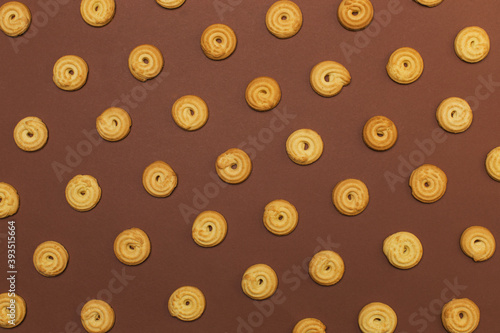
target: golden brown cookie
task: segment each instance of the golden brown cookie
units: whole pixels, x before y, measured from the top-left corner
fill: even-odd
[[[454,133],[459,133],[463,132],[469,128],[471,124],[473,119],[473,115],[472,110],[468,103],[463,99],[456,97],[451,97],[442,101],[438,107],[436,113],[436,117],[439,124],[443,129],[449,132]]]
[[[111,330],[114,325],[115,321],[115,315],[114,311],[110,305],[103,301],[94,299],[87,302],[83,307],[81,311],[81,322],[85,330],[90,333],[105,333]]]
[[[218,175],[224,182],[232,184],[237,184],[241,183],[247,179],[250,175],[252,170],[252,163],[250,158],[242,149],[232,148],[218,156],[215,164],[217,173]]]
[[[450,333],[472,333],[478,327],[480,319],[480,311],[477,305],[471,300],[467,298],[460,299],[454,299],[444,305],[442,311],[441,317],[444,328]]]
[[[193,224],[192,229],[192,237],[195,242],[200,246],[205,247],[213,247],[219,244],[223,241],[226,236],[227,232],[227,223],[223,215],[215,211],[204,211],[197,216]]]
[[[156,47],[152,45],[147,44],[143,44],[133,49],[129,56],[128,63],[129,69],[132,75],[138,80],[143,82],[154,78],[159,75],[164,65],[164,61],[163,56],[160,50]]]
[[[47,241],[40,244],[35,250],[33,257],[33,262],[36,269],[41,275],[48,277],[53,277],[59,275],[64,272],[67,266],[69,256],[67,251],[62,244],[54,241]]]
[[[308,165],[313,163],[319,159],[323,152],[324,145],[320,135],[312,129],[299,129],[292,133],[288,138],[286,142],[286,150],[289,157],[294,163],[301,165]]]
[[[285,200],[279,199],[270,202],[265,206],[263,218],[263,223],[267,230],[276,235],[282,236],[290,234],[296,227],[298,223],[298,213],[294,205]]]
[[[360,180],[354,179],[347,179],[338,183],[334,188],[332,192],[332,201],[336,208],[341,214],[349,216],[354,216],[359,214],[365,210],[369,202],[369,194],[368,189],[364,183]]]
[[[462,60],[469,63],[475,63],[479,62],[485,58],[488,54],[490,49],[490,40],[488,35],[485,30],[477,26],[471,26],[463,29],[458,33],[455,39],[454,46],[456,55]]]
[[[493,235],[487,228],[480,226],[471,226],[464,231],[461,236],[460,240],[460,244],[462,251],[476,262],[481,261],[485,261],[492,257],[495,252],[496,248],[496,243],[495,239]]]
[[[332,97],[340,93],[344,86],[349,85],[351,78],[349,71],[341,64],[334,61],[324,61],[314,66],[310,74],[310,83],[314,91],[321,96],[326,97]]]
[[[26,303],[22,297],[17,294],[13,295],[9,295],[9,293],[2,293],[0,296],[0,327],[5,328],[13,328],[21,324],[24,319],[26,315]],[[10,315],[11,309],[9,308],[14,303],[15,313],[15,318],[10,318],[9,313]],[[13,319],[14,321],[13,325],[8,322]],[[11,298],[10,296],[15,296]]]
[[[402,84],[410,84],[417,80],[421,75],[424,69],[424,65],[423,60],[419,53],[415,49],[408,47],[402,47],[392,53],[386,66],[386,70],[390,78],[395,82]]]
[[[105,110],[96,120],[96,127],[98,132],[102,138],[108,141],[119,141],[123,139],[130,133],[130,129],[132,125],[132,121],[128,113],[124,110],[120,108],[116,107],[112,107]]]
[[[155,197],[168,197],[173,192],[177,185],[177,176],[174,170],[166,163],[162,161],[156,161],[151,164],[144,170],[142,179],[143,185],[146,191],[151,195]]]
[[[92,26],[97,27],[101,27],[107,25],[113,18],[115,14],[115,0],[81,0],[80,12],[82,17],[86,23]]]
[[[65,193],[67,201],[73,209],[82,212],[88,211],[94,208],[98,203],[101,197],[101,189],[98,184],[97,179],[92,176],[88,175],[77,175],[71,179],[68,183],[66,187]]]
[[[417,265],[420,261],[423,255],[423,248],[421,242],[414,234],[407,232],[399,232],[391,235],[386,238],[383,243],[383,251],[389,262],[395,267],[401,269],[409,269]]]
[[[397,316],[393,309],[389,306],[383,303],[377,302],[373,302],[363,307],[358,316],[358,324],[360,328],[363,333],[392,333],[395,331],[397,324]]]
[[[161,6],[168,9],[175,9],[183,5],[185,1],[186,0],[156,0],[157,3]]]
[[[500,182],[500,146],[493,149],[488,153],[485,164],[487,173],[492,179]]]
[[[243,292],[250,298],[257,300],[261,300],[266,299],[270,297],[274,294],[277,289],[278,285],[278,278],[275,272],[272,268],[267,265],[263,264],[257,264],[248,268],[245,272],[243,276],[241,284]]]
[[[333,285],[337,283],[341,280],[343,276],[345,271],[345,267],[343,259],[335,252],[326,250],[318,252],[314,255],[309,264],[309,274],[314,281],[320,285],[329,286]]]
[[[19,196],[17,191],[14,187],[9,184],[0,181],[0,218],[4,218],[16,214],[19,208]]]
[[[340,4],[338,8],[337,16],[340,23],[343,27],[349,30],[356,31],[364,29],[371,23],[374,14],[374,10],[372,4],[369,0],[343,0]]]
[[[213,24],[205,29],[201,37],[201,47],[204,53],[209,59],[216,60],[222,60],[227,58],[235,51],[237,43],[237,39],[235,34],[233,30],[228,26],[223,24]]]
[[[413,171],[410,177],[409,184],[412,190],[412,195],[418,200],[424,203],[432,203],[437,201],[445,194],[447,185],[447,179],[446,175],[439,167],[428,164],[424,164]]]
[[[295,326],[292,333],[325,333],[326,331],[326,327],[320,320],[313,318],[306,318],[301,320],[295,325]]]
[[[397,129],[395,125],[391,120],[386,117],[382,116],[374,116],[367,121],[364,126],[363,131],[363,140],[368,147],[374,150],[379,151],[384,151],[389,149],[394,146],[397,140],[398,136]]]
[[[168,307],[170,315],[179,319],[183,321],[193,321],[199,318],[203,313],[205,309],[206,305],[206,301],[203,293],[198,288],[190,286],[185,286],[179,288],[173,292],[169,299],[168,303]]]
[[[138,265],[145,261],[149,257],[151,250],[151,244],[148,235],[142,230],[138,228],[131,228],[123,231],[117,236],[114,242],[114,252],[119,261],[127,265],[133,266]]]
[[[17,146],[21,149],[28,152],[35,151],[39,150],[44,147],[48,139],[48,130],[46,126],[40,118],[34,117],[27,117],[19,121],[14,130],[14,139]]]
[[[11,1],[3,4],[0,8],[0,28],[7,36],[14,37],[19,36],[26,32],[31,24],[31,13],[29,9],[25,4],[15,1]]]
[[[276,37],[283,39],[292,37],[300,31],[303,19],[301,10],[295,3],[289,0],[281,0],[274,3],[268,10],[266,16],[266,24],[268,31]]]
[[[414,0],[418,3],[424,6],[430,7],[434,7],[442,3],[444,1],[442,0]]]
[[[80,89],[86,84],[89,69],[87,64],[81,57],[74,55],[66,55],[57,60],[53,68],[53,80],[57,87],[63,90],[68,91],[74,91]]]
[[[258,77],[250,82],[247,87],[245,95],[246,100],[248,105],[253,109],[257,111],[267,111],[272,109],[277,106],[281,99],[281,90],[279,85],[276,80],[269,77]],[[289,0],[285,1],[289,3]]]
[[[189,131],[194,131],[199,129],[205,125],[208,119],[209,115],[208,111],[208,107],[204,100],[197,96],[191,95],[187,95],[178,99],[174,104],[172,108],[172,115],[173,119],[178,126],[183,129]]]

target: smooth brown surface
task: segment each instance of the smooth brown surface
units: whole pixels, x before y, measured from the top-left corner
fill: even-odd
[[[17,55],[10,43],[20,41],[0,34],[0,180],[15,186],[21,197],[20,211],[10,219],[17,221],[18,292],[27,302],[27,317],[14,332],[83,332],[78,311],[87,299],[99,296],[112,305],[117,321],[111,332],[237,332],[242,319],[260,327],[239,328],[239,332],[290,332],[299,320],[310,316],[321,320],[331,332],[359,332],[356,319],[362,306],[375,301],[388,303],[398,314],[397,333],[445,332],[439,320],[440,306],[453,297],[444,280],[468,287],[454,296],[471,298],[481,309],[481,322],[476,332],[493,332],[497,329],[500,269],[498,253],[485,263],[475,263],[460,251],[459,236],[470,225],[483,225],[500,236],[498,199],[500,185],[487,175],[484,165],[487,152],[499,145],[500,83],[490,91],[480,84],[482,78],[500,82],[499,54],[500,32],[499,1],[447,0],[435,8],[427,8],[409,0],[400,0],[402,10],[348,62],[340,45],[355,46],[354,39],[368,32],[349,32],[336,21],[337,0],[296,1],[305,16],[302,30],[290,40],[279,40],[266,31],[265,14],[273,1],[231,1],[232,7],[220,16],[213,5],[230,1],[188,1],[176,11],[162,8],[153,1],[119,0],[113,22],[102,28],[88,27],[79,14],[79,0],[61,6],[42,28],[42,8],[37,0],[25,0],[34,16],[27,44],[19,45]],[[435,151],[420,162],[435,164],[445,171],[449,180],[446,195],[436,203],[427,205],[413,199],[408,183],[409,169],[392,191],[383,174],[388,171],[398,175],[399,158],[418,157],[416,140],[429,140],[438,127],[434,111],[445,97],[491,96],[471,105],[475,118],[470,128],[462,134],[445,134],[446,141],[436,144]],[[51,165],[55,161],[64,164],[68,149],[85,149],[83,130],[95,130],[95,119],[110,105],[126,108],[134,122],[129,136],[119,143],[101,142],[59,181]],[[281,86],[283,98],[276,109],[296,116],[285,125],[279,120],[271,142],[252,149],[248,137],[266,134],[275,113],[252,111],[245,102],[245,87],[257,76],[273,76]],[[196,212],[184,220],[179,207],[182,203],[198,211],[209,209],[222,213],[228,222],[228,236],[218,247],[207,249],[195,245],[190,234]],[[271,265],[280,279],[277,303],[270,315],[269,302],[254,302],[243,294],[240,285],[243,272],[256,262]],[[412,270],[402,271],[390,266],[381,249],[384,238],[397,231],[413,232],[425,247],[422,262]],[[310,68],[324,60],[340,61],[350,72],[353,81],[335,98],[318,97],[309,84]],[[334,184],[348,177],[363,180],[370,191],[370,204],[362,214],[353,218],[340,215],[330,201]],[[149,235],[153,249],[149,258],[138,267],[126,267],[113,254],[113,240],[123,229],[139,227]],[[386,74],[385,66],[391,53],[402,45],[416,48],[424,59],[425,69],[419,80],[407,86],[396,85]],[[323,156],[311,166],[298,166],[287,157],[284,145],[289,134],[300,128],[311,128],[321,135],[325,145]],[[452,42],[463,27],[477,24],[489,32],[492,48],[487,58],[478,64],[466,64],[455,55]],[[242,185],[228,185],[217,179],[214,166],[216,157],[226,149],[241,146],[253,160],[253,173]],[[347,268],[343,279],[335,286],[321,287],[306,275],[308,258],[321,249],[332,249],[341,255]],[[207,306],[202,318],[188,324],[170,316],[166,304],[172,292],[183,285],[197,286],[206,296]],[[204,98],[211,112],[207,124],[197,132],[186,132],[176,126],[169,113],[175,100],[188,93]],[[165,56],[164,74],[144,84],[138,81],[128,72],[127,59],[132,48],[145,43],[156,45]],[[66,204],[64,190],[68,181],[76,174],[89,174],[97,178],[102,189],[101,202],[91,212],[79,213]],[[67,54],[80,55],[89,65],[88,83],[78,92],[64,92],[52,83],[52,68],[57,58]],[[215,22],[229,25],[239,38],[235,54],[220,62],[209,60],[200,49],[200,36],[204,29]],[[300,215],[297,230],[285,237],[274,236],[265,229],[261,219],[266,204],[281,197],[295,205]],[[37,273],[31,259],[37,244],[51,239],[65,245],[70,257],[66,271],[56,278],[46,278]],[[362,142],[362,125],[374,115],[386,115],[398,126],[399,138],[395,146],[385,153],[372,151]],[[143,168],[158,159],[170,164],[179,177],[179,184],[170,197],[160,199],[150,196],[141,185]],[[25,116],[39,116],[49,128],[49,141],[41,151],[25,153],[14,144],[13,128]],[[115,271],[136,277],[110,299],[106,291]],[[113,101],[152,85],[159,85],[134,107]],[[7,219],[0,221],[0,268],[5,271]],[[196,192],[217,183],[218,195],[201,204],[193,201]],[[387,1],[373,0],[375,14],[387,8]],[[319,246],[318,237],[335,242],[338,246],[327,248]],[[430,306],[427,320],[417,312]],[[8,281],[1,279],[0,291],[6,291]],[[267,316],[255,315],[262,304]],[[304,263],[305,270],[294,269]]]

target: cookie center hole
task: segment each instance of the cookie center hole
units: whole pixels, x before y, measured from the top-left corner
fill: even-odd
[[[1,203],[3,199],[1,197],[0,199],[0,203]]]
[[[232,169],[236,169],[237,168],[237,164],[232,164],[231,167]]]
[[[451,117],[455,117],[456,113],[456,111],[452,111],[451,113]]]
[[[384,133],[382,132],[377,132],[377,136],[379,137],[383,137],[384,135]]]
[[[464,315],[461,311],[459,314],[460,319],[463,319]]]
[[[209,224],[208,229],[210,232],[213,230],[213,227],[210,225]]]
[[[115,120],[112,121],[112,122],[115,127],[118,126],[118,122]]]
[[[95,9],[95,11],[98,11],[99,10],[99,6],[96,6]]]
[[[474,245],[475,244],[481,243],[481,240],[477,239],[474,241]]]
[[[33,133],[29,132],[27,134],[28,137],[33,137]]]
[[[283,15],[282,17],[281,15],[281,20],[287,20],[287,16]]]
[[[429,187],[431,185],[427,182],[425,182],[424,185],[425,187]]]
[[[330,266],[326,266],[325,270],[328,271],[332,268]]]
[[[353,11],[352,14],[354,16],[356,16],[360,13],[357,11]]]
[[[350,194],[347,195],[348,200],[352,200],[352,195]]]
[[[132,250],[136,249],[135,248],[133,245],[129,245],[129,249]]]
[[[403,252],[405,255],[408,251],[408,247],[406,245],[403,250]]]
[[[221,38],[217,38],[216,41],[216,42],[220,44],[221,42],[222,44],[222,39]]]
[[[408,63],[406,62],[404,62],[403,65],[405,68],[408,67]]]
[[[10,17],[11,20],[15,19],[16,15],[14,14],[13,13]]]
[[[267,91],[265,90],[261,90],[260,93],[266,95],[267,93]]]
[[[375,318],[374,321],[378,323],[379,322],[381,322],[381,319],[379,318]]]
[[[54,259],[53,256],[49,255],[47,258],[50,260],[53,260]]]
[[[190,304],[190,301],[186,301],[185,304],[187,306],[191,305]]]
[[[189,109],[190,115],[193,116],[194,116],[195,112],[193,111],[195,110]]]
[[[86,192],[84,191],[80,191],[80,194],[81,196],[85,196]]]
[[[327,74],[324,78],[324,79],[326,82],[330,82],[330,76],[328,75]]]
[[[100,320],[100,315],[98,314],[96,314],[96,318],[95,316],[96,321]]]
[[[472,46],[474,46],[475,42],[473,39],[470,44]]]
[[[157,183],[158,182],[159,182],[161,177],[159,175],[158,176],[157,175],[155,179]]]
[[[74,72],[71,68],[68,73],[71,75],[74,75]]]
[[[309,149],[309,145],[306,141],[306,143],[304,143],[304,150],[308,150]]]
[[[258,283],[260,286],[263,282],[263,280],[261,279],[260,280],[259,278]]]
[[[279,215],[278,219],[281,220],[283,220],[283,215]]]
[[[149,59],[145,58],[142,59],[142,60],[144,64],[149,64]]]

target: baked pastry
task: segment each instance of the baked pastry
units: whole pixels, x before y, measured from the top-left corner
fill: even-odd
[[[325,333],[326,331],[326,327],[320,320],[313,318],[306,318],[301,320],[295,325],[295,326],[292,333]]]
[[[138,80],[143,82],[154,78],[159,75],[162,70],[164,65],[164,61],[163,56],[160,50],[156,47],[152,45],[147,44],[143,44],[133,49],[129,56],[128,63],[129,69],[132,75]]]
[[[193,321],[199,318],[203,313],[205,309],[206,305],[206,301],[204,295],[198,288],[190,286],[185,286],[179,288],[173,292],[169,299],[168,304],[168,308],[170,315],[179,319],[183,321]]]
[[[67,55],[58,59],[53,68],[53,81],[56,85],[59,88],[66,91],[74,91],[80,89],[86,84],[89,69],[87,64],[81,57],[74,55]]]
[[[323,152],[324,145],[320,135],[312,129],[299,129],[292,133],[288,138],[286,142],[286,150],[289,157],[294,163],[301,165],[308,165],[313,163],[319,159]]]
[[[409,269],[417,265],[420,261],[423,255],[423,248],[421,242],[414,234],[407,232],[397,232],[387,237],[383,243],[383,251],[389,262],[395,267],[401,269]]]
[[[115,321],[115,315],[114,311],[110,305],[103,301],[94,299],[88,301],[83,307],[81,311],[81,321],[84,328],[87,332],[92,333],[105,333],[111,330],[114,325]]]
[[[495,252],[496,248],[496,243],[495,239],[493,235],[487,228],[480,226],[471,226],[464,231],[461,236],[460,241],[460,245],[463,252],[472,259],[477,262],[481,261],[485,261],[491,258]]]
[[[441,317],[444,328],[450,333],[473,333],[478,326],[480,319],[480,311],[477,305],[471,300],[467,298],[463,298],[461,299],[453,299],[443,306]]]
[[[205,247],[213,247],[221,243],[225,239],[227,232],[227,223],[223,215],[215,211],[204,211],[197,216],[193,224],[192,229],[192,237],[195,242],[200,246]]]
[[[32,16],[30,11],[28,7],[24,4],[20,2],[15,1],[11,1],[3,4],[0,8],[0,28],[7,36],[14,37],[19,36],[25,33],[28,29],[31,23]]]
[[[268,31],[276,37],[283,39],[292,37],[298,33],[302,26],[302,13],[298,5],[296,5],[293,1],[287,0],[281,0],[274,3],[268,10],[266,16],[266,24]]]
[[[16,214],[18,210],[19,206],[19,196],[17,191],[14,187],[9,184],[0,181],[0,218],[5,218],[12,215]]]
[[[379,151],[384,151],[389,149],[394,146],[397,140],[398,136],[397,129],[395,125],[391,120],[386,117],[382,116],[374,116],[367,121],[364,126],[363,131],[363,140],[368,147],[374,150]]]
[[[263,264],[257,264],[248,268],[245,272],[242,279],[241,286],[244,293],[250,298],[257,300],[261,300],[266,299],[270,297],[274,294],[277,289],[278,285],[278,278],[275,272],[272,268],[267,265]]]
[[[258,77],[250,82],[247,87],[245,95],[246,100],[249,106],[253,109],[257,111],[267,111],[272,109],[277,106],[281,99],[281,90],[279,84],[273,79],[269,77]],[[292,1],[286,0],[282,0],[286,2],[290,2]]]
[[[314,255],[309,264],[309,274],[314,281],[320,285],[329,286],[333,285],[337,283],[341,280],[343,276],[345,271],[345,267],[344,262],[340,256],[335,252],[327,250],[318,252]]]
[[[44,147],[48,139],[48,130],[46,126],[40,118],[34,117],[27,117],[19,121],[14,130],[14,139],[17,146],[21,149],[28,152],[35,151],[39,150]]]
[[[36,270],[42,275],[48,277],[53,277],[59,275],[64,272],[67,266],[69,256],[67,251],[63,245],[57,242],[53,241],[46,241],[37,246],[34,253],[33,258],[33,262]]]
[[[101,196],[101,189],[98,184],[97,179],[92,176],[88,175],[77,175],[70,180],[67,185],[65,191],[66,199],[72,208],[78,211],[83,212],[88,211],[92,209],[97,205],[100,200]]]
[[[185,1],[186,0],[156,0],[157,3],[161,6],[168,9],[175,9],[183,5]]]
[[[16,293],[14,297],[9,297],[9,293],[2,293],[0,296],[0,327],[5,328],[13,328],[21,324],[24,319],[26,315],[26,303],[24,299]],[[12,319],[7,315],[11,313],[10,312],[11,300],[14,300],[15,313],[14,324],[9,323]]]
[[[412,194],[414,198],[424,203],[433,203],[437,201],[445,194],[447,185],[447,179],[446,175],[439,167],[429,164],[424,164],[413,171],[410,177],[409,184],[412,190]]]
[[[364,29],[370,24],[373,18],[374,12],[373,6],[370,0],[343,0],[340,4],[338,8],[337,16],[340,23],[343,27],[349,30],[356,31]]]
[[[112,107],[105,110],[96,120],[96,127],[99,134],[102,138],[108,141],[119,141],[123,139],[130,133],[130,129],[132,125],[132,121],[128,113],[124,110],[120,108],[116,107]]]
[[[194,131],[199,129],[205,125],[208,119],[209,115],[208,111],[208,107],[204,100],[197,96],[191,95],[187,95],[178,99],[174,104],[172,108],[172,116],[175,123],[181,128],[188,131]]]
[[[341,64],[334,61],[323,61],[314,66],[310,74],[310,83],[314,91],[321,96],[326,97],[332,97],[340,93],[344,86],[349,85],[351,78],[349,71]]]
[[[177,176],[174,170],[166,163],[162,161],[156,161],[151,164],[144,170],[142,179],[143,185],[146,191],[151,195],[155,197],[168,197],[173,192],[177,185]]]
[[[145,261],[149,257],[151,250],[151,244],[148,235],[142,230],[138,228],[131,228],[123,231],[117,236],[114,242],[114,252],[119,261],[127,265],[133,266],[138,265]]]
[[[421,75],[424,69],[424,65],[423,60],[419,53],[415,49],[408,47],[402,47],[392,53],[386,66],[386,70],[390,78],[395,82],[402,84],[410,84],[417,80]]]
[[[201,47],[204,53],[209,59],[216,60],[222,60],[227,58],[235,51],[237,43],[237,39],[235,34],[233,30],[228,26],[223,24],[213,24],[205,29],[201,37]]]
[[[395,331],[397,324],[397,316],[393,309],[389,306],[383,303],[378,302],[370,303],[363,307],[358,316],[358,324],[360,328],[363,333],[392,333]]]
[[[493,149],[488,153],[485,164],[487,173],[493,180],[500,181],[500,146]]]
[[[475,63],[479,62],[485,58],[488,54],[490,49],[490,40],[488,35],[485,30],[477,26],[471,26],[463,29],[458,33],[455,39],[454,46],[456,55],[462,60],[469,63]]]
[[[298,213],[294,205],[287,201],[282,199],[278,199],[270,202],[265,206],[263,218],[263,223],[267,230],[276,235],[281,236],[287,235],[291,233],[296,227],[298,223]]]
[[[113,18],[115,14],[115,0],[82,0],[81,2],[80,11],[81,15],[85,22],[91,26],[97,27],[101,27],[107,25]]]
[[[347,179],[339,182],[334,188],[332,194],[332,200],[334,205],[339,212],[344,215],[351,216],[357,215],[364,211],[369,202],[369,194],[368,189],[364,183],[360,180],[354,179]]]
[[[243,150],[236,148],[232,148],[218,156],[215,165],[218,176],[225,182],[231,184],[237,184],[241,183],[247,179],[250,175],[252,170],[252,163],[250,158]]]
[[[471,124],[473,119],[473,115],[472,110],[468,103],[463,99],[456,97],[451,97],[442,101],[439,106],[436,112],[436,117],[439,124],[443,129],[451,133],[459,133],[463,132],[469,128]]]
[[[418,3],[424,6],[430,7],[434,7],[442,3],[444,1],[442,0],[414,0]]]

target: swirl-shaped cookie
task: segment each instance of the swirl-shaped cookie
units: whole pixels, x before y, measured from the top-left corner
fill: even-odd
[[[21,149],[28,152],[35,151],[39,150],[44,147],[48,139],[48,130],[46,126],[40,118],[36,117],[27,117],[19,121],[14,130],[14,139],[17,146]]]
[[[219,244],[223,241],[226,236],[227,232],[227,223],[223,215],[215,211],[204,211],[197,216],[193,224],[192,229],[192,237],[195,242],[200,246],[205,247],[213,247]]]
[[[0,218],[4,218],[16,214],[19,208],[19,196],[17,191],[14,187],[9,184],[0,181]]]
[[[187,95],[178,99],[174,104],[172,108],[172,115],[173,119],[178,126],[183,129],[189,131],[194,131],[199,129],[205,125],[208,119],[209,115],[208,111],[208,107],[204,100],[197,96],[191,95]]]
[[[267,230],[276,235],[282,236],[290,234],[296,227],[298,223],[298,213],[294,205],[285,200],[279,199],[270,202],[265,206],[263,218],[263,223]]]
[[[203,293],[198,288],[190,286],[185,286],[179,288],[173,292],[169,299],[168,303],[168,307],[170,315],[179,319],[183,321],[193,321],[199,318],[203,313],[205,309],[206,305],[206,301]]]
[[[495,239],[493,235],[487,228],[480,226],[471,226],[464,231],[461,236],[460,240],[460,244],[462,251],[476,262],[481,261],[485,261],[492,257],[495,252],[496,248],[496,243]]]
[[[123,231],[117,236],[114,242],[114,252],[119,261],[127,265],[132,266],[138,265],[145,261],[149,257],[151,250],[151,244],[148,235],[142,230],[138,228],[131,228]]]
[[[295,325],[292,333],[325,333],[326,331],[326,327],[320,320],[313,318],[306,318],[301,320]]]
[[[428,164],[424,164],[413,171],[410,177],[409,184],[412,190],[412,194],[414,198],[424,203],[432,203],[437,201],[445,194],[447,185],[447,176],[439,167]]]
[[[471,124],[473,119],[473,115],[472,110],[469,104],[463,99],[456,97],[451,97],[442,101],[438,107],[436,113],[436,117],[439,124],[443,129],[449,132],[454,133],[459,133],[463,132],[469,128]]]
[[[14,37],[19,36],[26,32],[29,27],[31,23],[31,13],[29,9],[25,4],[15,1],[11,1],[4,4],[0,7],[0,28],[7,36]]]
[[[364,126],[363,131],[363,140],[368,147],[374,150],[379,151],[384,151],[389,149],[394,146],[397,140],[398,136],[397,129],[395,125],[391,120],[386,117],[382,116],[374,116],[367,121]]]
[[[177,185],[177,176],[174,170],[166,163],[162,161],[156,161],[151,164],[144,170],[142,179],[143,185],[146,191],[151,195],[155,197],[168,197],[173,192]]]
[[[301,165],[308,165],[313,163],[319,159],[323,152],[324,145],[320,135],[312,129],[299,129],[292,133],[288,138],[286,142],[286,150],[289,157],[294,163]]]
[[[274,3],[268,10],[266,16],[266,25],[269,32],[278,38],[284,39],[292,37],[300,31],[303,19],[301,10],[295,3],[289,0],[281,0]]]
[[[370,303],[363,307],[358,316],[358,324],[360,328],[363,333],[392,333],[395,331],[397,324],[397,316],[393,309],[389,306],[383,303],[378,302]]]
[[[266,299],[270,297],[274,294],[277,289],[278,285],[278,278],[275,272],[272,268],[267,265],[263,264],[255,264],[247,269],[244,274],[242,279],[241,286],[244,293],[250,298],[257,300],[261,300]]]
[[[359,214],[365,210],[369,202],[369,194],[368,189],[362,181],[357,179],[345,179],[347,180],[340,181],[334,188],[332,192],[332,201],[338,211],[342,214],[348,216],[354,216]]]
[[[89,69],[87,64],[81,57],[74,55],[66,55],[57,60],[53,68],[53,80],[57,87],[63,90],[68,91],[74,91],[80,89],[86,84]]]
[[[26,302],[22,297],[17,294],[13,295],[15,296],[10,298],[9,293],[2,293],[0,296],[0,327],[5,328],[13,328],[21,324],[24,319],[26,315]],[[10,318],[11,308],[12,304],[14,304],[15,318]],[[9,322],[13,320],[14,321],[13,325]]]
[[[475,63],[479,62],[485,58],[488,54],[490,49],[490,40],[487,32],[483,29],[477,26],[471,26],[463,29],[458,33],[455,39],[454,46],[456,55],[462,60],[469,63]]]
[[[441,317],[444,328],[450,333],[471,333],[478,327],[480,319],[480,311],[477,305],[471,300],[467,298],[460,299],[454,299],[444,305],[442,309]]]
[[[314,255],[309,264],[309,274],[312,279],[317,283],[324,286],[329,286],[333,285],[337,283],[341,280],[343,276],[345,271],[345,267],[343,259],[335,252],[327,250],[318,252]]]
[[[434,7],[442,3],[444,1],[442,0],[414,0],[418,3],[424,6],[429,7]]]
[[[120,108],[116,107],[112,107],[105,110],[96,120],[96,127],[99,134],[102,138],[108,141],[119,141],[123,139],[130,133],[130,129],[132,125],[132,121],[129,114],[124,110]]]
[[[107,25],[113,18],[115,14],[115,0],[81,0],[80,12],[82,17],[86,23],[92,26],[97,27],[101,27]]]
[[[235,51],[237,44],[237,38],[233,30],[229,26],[222,24],[213,24],[205,29],[201,37],[201,47],[204,53],[209,59],[216,60],[222,60],[227,58]]]
[[[183,5],[185,1],[186,0],[156,0],[157,3],[161,6],[168,9],[175,9]]]
[[[408,47],[402,47],[392,53],[386,66],[386,70],[390,78],[395,82],[401,84],[410,84],[417,80],[421,75],[424,69],[424,65],[423,60],[419,53],[415,49]]]
[[[97,179],[92,176],[88,175],[77,175],[71,179],[68,183],[66,187],[65,193],[67,201],[73,209],[82,212],[88,211],[94,208],[98,203],[101,197],[101,189],[98,184]]]
[[[374,14],[374,10],[372,4],[369,0],[343,0],[340,4],[338,8],[337,16],[340,23],[343,27],[349,30],[356,31],[364,29],[371,23]]]
[[[485,162],[486,170],[488,174],[492,179],[500,182],[500,146],[491,150],[488,154]]]
[[[253,109],[257,111],[267,111],[272,109],[277,106],[281,99],[281,90],[279,85],[276,80],[269,77],[258,77],[250,82],[246,88],[245,97],[248,105]],[[289,0],[285,1],[289,3]]]
[[[423,255],[423,248],[421,243],[417,237],[413,234],[408,232],[399,232],[391,235],[386,238],[383,243],[383,252],[391,264],[395,267],[401,269],[409,269],[417,265],[420,261]]]
[[[128,62],[128,66],[131,73],[136,79],[143,82],[154,78],[160,73],[163,68],[164,64],[163,56],[160,50],[156,47],[152,45],[146,44],[138,46],[132,50],[129,56]]]
[[[314,66],[310,74],[310,83],[314,91],[321,96],[326,97],[332,97],[340,93],[343,87],[350,84],[351,78],[349,71],[341,64],[334,61],[324,61]]]
[[[47,277],[51,277],[59,275],[64,272],[67,266],[69,256],[67,251],[62,244],[54,241],[47,241],[40,244],[36,249],[33,256],[33,262],[36,269],[40,274]]]
[[[225,182],[231,184],[237,184],[241,183],[247,179],[250,175],[252,170],[252,162],[250,158],[243,150],[236,148],[232,148],[218,156],[215,164],[217,173],[220,178]]]
[[[110,305],[103,301],[94,299],[88,301],[83,307],[81,311],[81,322],[85,330],[90,333],[105,333],[111,330],[114,325],[115,321],[115,315],[114,311]]]

